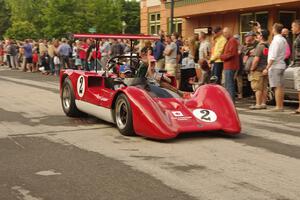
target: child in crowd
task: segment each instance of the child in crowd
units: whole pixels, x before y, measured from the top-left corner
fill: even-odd
[[[45,73],[43,73],[47,75],[50,74],[50,59],[48,54],[46,53],[48,52],[43,52],[43,55],[41,57],[41,65],[44,67]]]
[[[55,73],[56,76],[59,76],[60,68],[60,61],[59,57],[55,54],[54,59]]]
[[[32,72],[37,72],[38,70],[38,66],[39,58],[37,50],[35,50],[32,56],[33,68]]]

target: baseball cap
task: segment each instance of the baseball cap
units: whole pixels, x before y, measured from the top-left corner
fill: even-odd
[[[120,73],[125,73],[123,74],[128,73],[132,72],[132,71],[128,65],[126,64],[122,65],[120,67]]]
[[[222,32],[222,28],[223,27],[217,26],[213,29],[213,33],[215,33],[215,34],[220,32],[221,30]]]
[[[252,31],[251,31],[247,33],[246,32],[245,37],[252,36],[256,36],[256,33]]]
[[[150,62],[156,62],[156,58],[155,60],[154,56],[150,56],[149,59]]]
[[[240,35],[239,34],[235,34],[233,37],[238,40],[240,40]]]

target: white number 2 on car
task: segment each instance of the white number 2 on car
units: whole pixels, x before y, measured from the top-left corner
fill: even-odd
[[[83,97],[85,90],[85,81],[84,76],[80,76],[77,81],[77,92],[80,97]]]
[[[193,115],[198,119],[205,122],[215,122],[217,120],[217,116],[216,113],[210,110],[206,109],[197,109],[193,111]]]

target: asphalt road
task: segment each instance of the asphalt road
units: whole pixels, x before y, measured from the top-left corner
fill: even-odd
[[[120,135],[114,126],[92,117],[73,119],[66,117],[61,109],[58,86],[58,77],[46,76],[36,73],[27,73],[0,68],[0,200],[20,199],[25,200],[59,200],[146,199],[176,199],[183,200],[188,199],[219,200],[265,200],[299,200],[300,194],[300,117],[290,114],[296,105],[287,105],[285,113],[272,113],[268,111],[251,111],[246,108],[252,103],[248,101],[240,101],[237,105],[243,128],[243,134],[238,137],[227,137],[218,133],[202,133],[182,135],[174,140],[163,142],[154,141],[139,137],[125,137]]]

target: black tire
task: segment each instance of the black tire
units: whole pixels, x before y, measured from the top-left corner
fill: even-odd
[[[68,78],[66,78],[63,83],[62,90],[61,101],[63,110],[66,115],[70,117],[79,117],[82,113],[77,108],[75,102],[75,96],[74,91],[71,80]]]
[[[115,121],[118,129],[122,135],[127,136],[133,136],[135,135],[133,127],[132,110],[129,102],[126,96],[127,95],[121,94],[117,97],[115,105]]]

